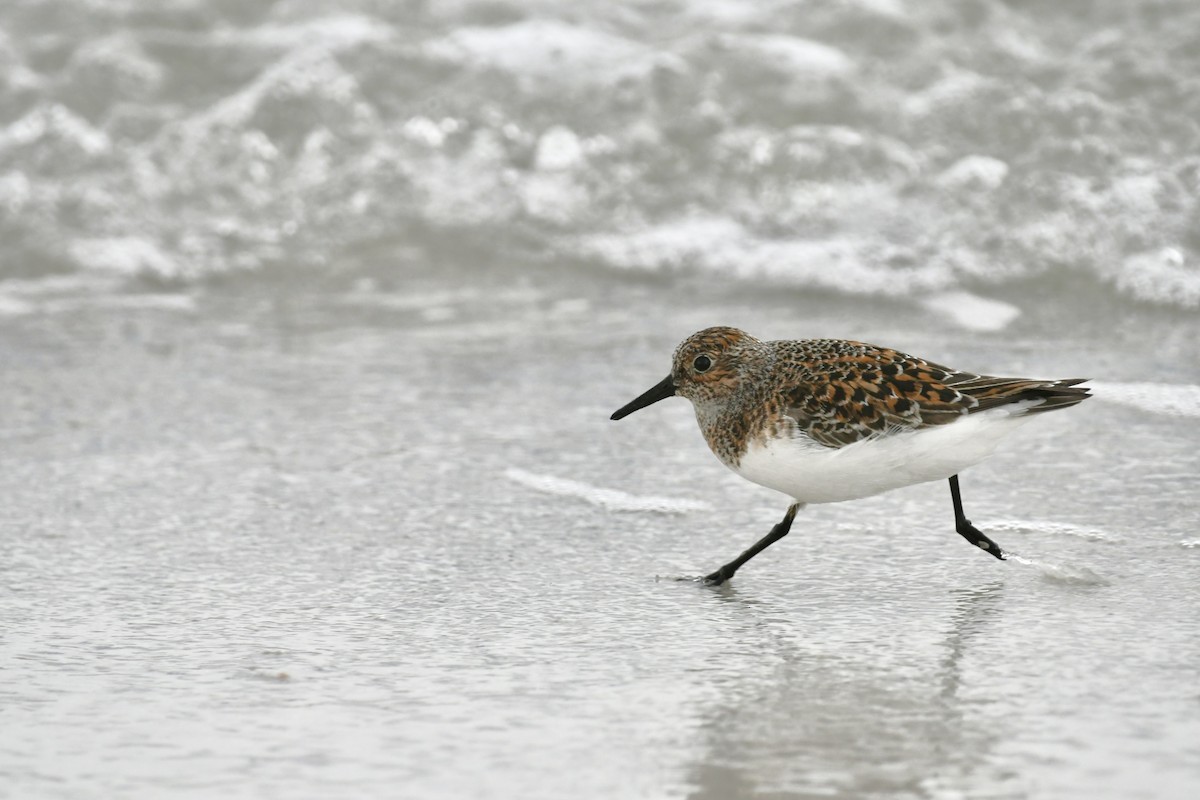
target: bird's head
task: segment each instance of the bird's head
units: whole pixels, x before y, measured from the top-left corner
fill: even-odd
[[[671,373],[662,381],[614,413],[610,419],[618,420],[640,409],[677,394],[690,400],[697,405],[724,400],[735,393],[741,383],[747,355],[760,341],[738,329],[730,327],[711,327],[693,334],[683,341],[675,350]]]

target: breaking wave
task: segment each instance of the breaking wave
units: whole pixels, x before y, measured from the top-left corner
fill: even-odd
[[[227,3],[120,4],[74,0],[70,26],[44,4],[12,3],[0,10],[0,279],[87,271],[173,283],[267,268],[328,270],[377,245],[402,269],[407,247],[472,238],[515,260],[534,249],[569,262],[651,272],[696,271],[761,284],[920,298],[981,331],[1004,327],[1020,310],[981,294],[1043,276],[1070,302],[1078,285],[1099,285],[1130,301],[1180,308],[1200,308],[1195,221],[1200,210],[1194,99],[1181,81],[1199,71],[1200,6],[1179,8],[1168,31],[1129,18],[1119,0],[1091,4],[1089,25],[1124,32],[1058,52],[1054,40],[1077,41],[1078,21],[1048,4],[967,20],[921,4],[865,2],[803,4],[794,10],[641,4],[622,11],[594,4],[557,18],[554,4],[397,4]],[[1139,80],[1161,91],[1134,90],[1111,71],[1120,63],[1139,63]],[[1055,91],[1039,89],[1048,70],[1063,77]]]

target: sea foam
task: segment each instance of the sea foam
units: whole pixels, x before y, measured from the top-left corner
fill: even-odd
[[[511,481],[546,494],[576,498],[597,506],[617,511],[650,512],[677,514],[711,509],[710,505],[703,502],[648,495],[636,495],[617,490],[601,488],[583,482],[530,472],[511,467],[503,474]]]
[[[1189,384],[1177,384],[1146,382],[1088,382],[1095,395],[1099,399],[1153,413],[1191,418],[1200,417],[1200,386]]]

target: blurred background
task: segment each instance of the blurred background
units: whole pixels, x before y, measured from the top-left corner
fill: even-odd
[[[565,268],[706,272],[727,280],[893,295],[966,287],[1013,295],[1037,286],[1070,301],[1096,293],[1171,308],[1199,308],[1200,167],[1200,8],[1186,0],[1032,2],[991,0],[921,3],[887,0],[590,2],[230,0],[9,0],[0,17],[0,277],[99,272],[173,283],[269,269],[326,276],[385,250],[397,278],[449,238],[509,259],[552,259]]]
[[[3,0],[0,16],[0,797],[707,798],[1179,798],[1200,797],[1200,500],[1200,5],[1192,0],[647,0],[640,2],[461,0]],[[694,583],[767,532],[788,500],[738,479],[708,454],[687,402],[667,401],[614,424],[608,414],[665,376],[673,347],[695,329],[732,323],[762,338],[858,338],[983,374],[1094,378],[1095,400],[1033,423],[962,480],[967,515],[1019,559],[1001,563],[973,551],[954,533],[947,487],[927,484],[859,502],[806,509],[790,535],[718,591]]]

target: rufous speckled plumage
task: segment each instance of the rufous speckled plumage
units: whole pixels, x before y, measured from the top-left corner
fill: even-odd
[[[709,447],[725,465],[752,481],[788,494],[796,500],[781,523],[749,551],[705,578],[711,583],[722,583],[755,554],[787,534],[796,511],[806,504],[854,499],[921,482],[949,478],[959,534],[1002,560],[1003,551],[964,517],[956,474],[990,455],[1003,437],[1037,413],[1073,406],[1089,396],[1088,389],[1076,386],[1084,379],[1050,380],[993,377],[952,369],[894,350],[854,341],[827,339],[763,342],[736,328],[714,327],[689,336],[675,351],[670,376],[611,416],[615,420],[676,393],[690,400]]]

